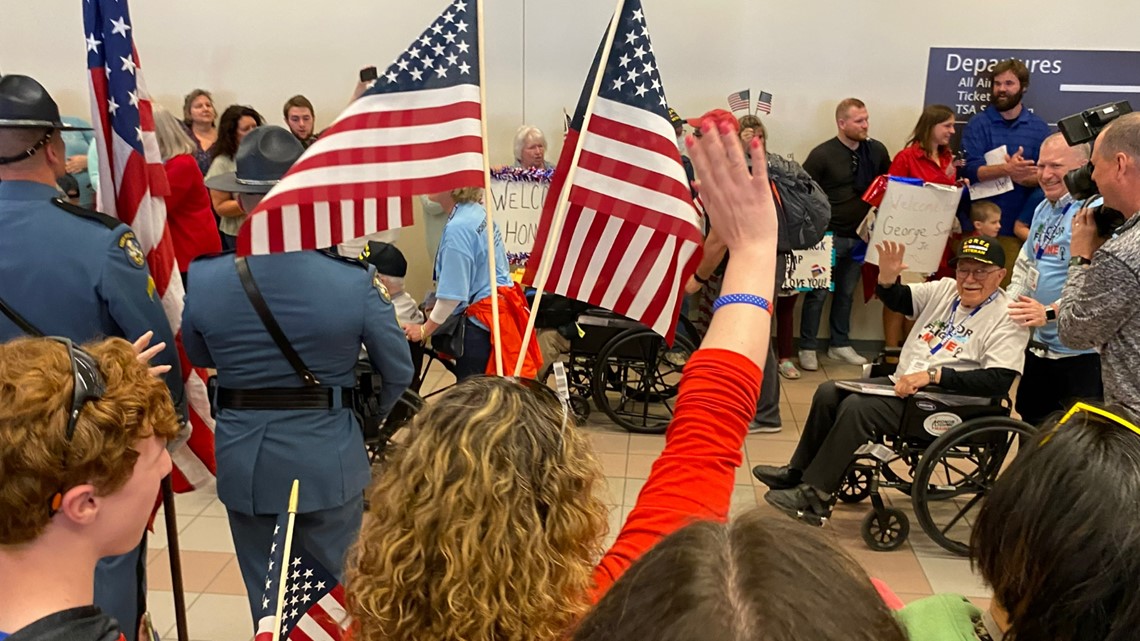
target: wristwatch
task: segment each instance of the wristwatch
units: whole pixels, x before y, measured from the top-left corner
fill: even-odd
[[[929,378],[929,384],[934,384],[936,380],[938,369],[937,367],[930,367],[927,371]]]
[[[1047,322],[1051,322],[1057,320],[1057,311],[1055,307],[1051,306],[1045,306],[1045,317]]]
[[[1091,264],[1091,259],[1080,256],[1072,256],[1069,261],[1069,267],[1080,266],[1086,266]]]

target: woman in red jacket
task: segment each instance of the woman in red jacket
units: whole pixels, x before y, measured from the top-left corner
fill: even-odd
[[[196,148],[177,119],[162,107],[153,104],[156,135],[171,191],[166,198],[167,218],[179,270],[185,285],[190,262],[199,255],[221,252],[221,243],[215,226],[210,197],[193,154]]]
[[[373,487],[369,515],[350,558],[346,591],[354,641],[425,639],[436,641],[551,641],[562,639],[633,561],[662,538],[695,519],[726,520],[743,441],[755,409],[770,332],[770,305],[775,279],[776,217],[759,139],[752,143],[751,154],[758,159],[756,176],[749,176],[731,115],[724,121],[705,120],[702,139],[691,151],[701,174],[703,198],[731,254],[717,307],[705,340],[686,366],[666,444],[617,540],[599,562],[609,512],[599,495],[604,475],[585,434],[576,429],[566,408],[545,385],[506,378],[475,377],[453,387],[416,418],[408,446],[385,463]]]

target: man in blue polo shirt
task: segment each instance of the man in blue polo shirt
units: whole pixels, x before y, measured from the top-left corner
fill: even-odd
[[[1029,236],[1017,259],[1012,282],[1007,292],[1014,300],[1009,305],[1010,316],[1019,326],[1034,328],[1017,394],[1016,408],[1023,420],[1037,426],[1051,413],[1064,409],[1075,399],[1100,399],[1103,395],[1100,355],[1093,349],[1079,350],[1066,347],[1058,337],[1057,305],[1068,277],[1073,217],[1086,203],[1072,199],[1064,182],[1064,174],[1089,162],[1090,149],[1088,144],[1069,147],[1061,134],[1057,133],[1047,138],[1041,147],[1038,164],[1041,185],[1045,198],[1037,208],[1029,228]],[[1099,196],[1087,204],[1094,207],[1100,204]]]
[[[1026,109],[1021,102],[1029,85],[1029,70],[1020,60],[1012,59],[997,63],[991,70],[991,106],[973,117],[966,126],[962,139],[962,147],[966,155],[966,177],[973,183],[1009,177],[1013,183],[1013,190],[990,199],[1002,209],[1002,225],[999,238],[1009,262],[1005,267],[1011,271],[1021,243],[1014,235],[1014,225],[1038,184],[1036,164],[1041,144],[1050,133],[1049,127],[1043,120]],[[1006,160],[1003,164],[987,165],[984,157],[986,153],[1002,146],[1006,149]]]

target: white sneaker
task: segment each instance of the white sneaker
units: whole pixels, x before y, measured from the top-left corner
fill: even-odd
[[[863,365],[867,363],[867,359],[858,354],[851,346],[845,346],[841,347],[830,347],[827,354],[830,359],[842,361],[849,364],[856,365]]]
[[[819,370],[818,355],[815,350],[804,350],[800,349],[798,354],[800,366],[803,370],[810,371],[815,371]]]

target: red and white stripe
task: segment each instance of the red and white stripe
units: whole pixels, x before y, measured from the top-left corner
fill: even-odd
[[[253,255],[329,247],[372,233],[412,225],[412,196],[483,184],[483,170],[479,86],[462,84],[453,87],[397,93],[367,95],[352,103],[307,151],[255,209],[239,234],[238,254]]]
[[[344,606],[345,601],[343,585],[338,584],[302,614],[286,636],[280,637],[294,641],[341,641],[352,622]],[[275,617],[269,616],[260,618],[254,641],[271,641]]]
[[[103,178],[98,196],[101,211],[121,220],[132,228],[146,257],[150,273],[174,334],[183,372],[189,418],[193,432],[187,444],[172,454],[176,467],[172,475],[176,491],[189,491],[210,481],[215,473],[214,442],[214,425],[205,391],[206,371],[191,367],[182,345],[180,327],[185,292],[179,273],[167,219],[165,196],[169,195],[169,187],[155,132],[151,100],[143,82],[141,68],[136,69],[139,97],[139,112],[145,157],[141,156],[113,130],[107,108],[108,88],[104,68],[89,69],[91,102],[100,174]],[[133,62],[138,66],[137,51]]]
[[[685,279],[696,270],[702,241],[697,214],[676,145],[674,131],[668,121],[636,107],[598,97],[588,130],[582,137],[582,152],[569,196],[570,203],[561,233],[551,248],[545,245],[562,182],[556,177],[549,194],[532,257],[539,257],[549,250],[554,255],[546,290],[596,305],[642,322],[672,342]],[[564,145],[563,166],[570,164],[566,151],[578,143],[579,132],[572,130]],[[533,283],[535,270],[528,268],[526,282]],[[538,258],[532,258],[531,268],[538,266]]]

